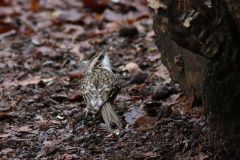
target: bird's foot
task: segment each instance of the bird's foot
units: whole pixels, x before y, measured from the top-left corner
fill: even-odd
[[[90,109],[86,108],[85,108],[83,112],[87,113],[85,115],[85,119],[90,111]]]

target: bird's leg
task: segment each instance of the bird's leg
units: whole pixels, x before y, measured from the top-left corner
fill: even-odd
[[[86,113],[85,118],[86,118],[90,110],[89,107],[90,109],[90,105],[88,103],[87,106],[84,110],[85,111],[82,111]]]

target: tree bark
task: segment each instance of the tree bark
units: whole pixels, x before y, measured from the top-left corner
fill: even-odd
[[[156,36],[156,45],[162,55],[162,60],[169,70],[171,75],[172,80],[178,82],[183,91],[188,95],[194,90],[197,101],[203,104],[208,113],[212,131],[214,132],[213,143],[220,146],[223,142],[218,139],[223,138],[226,146],[230,153],[233,158],[239,157],[240,145],[240,71],[240,38],[239,34],[240,28],[240,0],[161,0],[148,0],[149,11],[153,19],[153,26]]]

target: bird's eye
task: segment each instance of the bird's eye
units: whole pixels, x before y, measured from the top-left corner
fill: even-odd
[[[99,61],[102,60],[102,56],[101,55],[98,59]]]

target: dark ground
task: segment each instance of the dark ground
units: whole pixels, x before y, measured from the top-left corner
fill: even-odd
[[[109,159],[221,159],[222,148],[211,147],[210,134],[203,106],[194,106],[194,90],[191,97],[184,96],[177,85],[170,81],[169,73],[160,61],[160,56],[154,44],[154,34],[152,30],[152,21],[148,14],[147,6],[145,0],[128,2],[123,0],[119,3],[104,1],[85,0],[81,1],[73,0],[33,0],[2,0],[0,4],[0,91],[1,95],[0,104],[0,160],[12,158],[21,159]],[[108,131],[100,114],[94,116],[91,112],[85,119],[83,111],[86,106],[80,93],[80,82],[83,77],[84,70],[91,57],[104,49],[104,48],[113,41],[117,43],[108,51],[114,73],[120,76],[123,87],[115,101],[115,109],[125,129]]]

